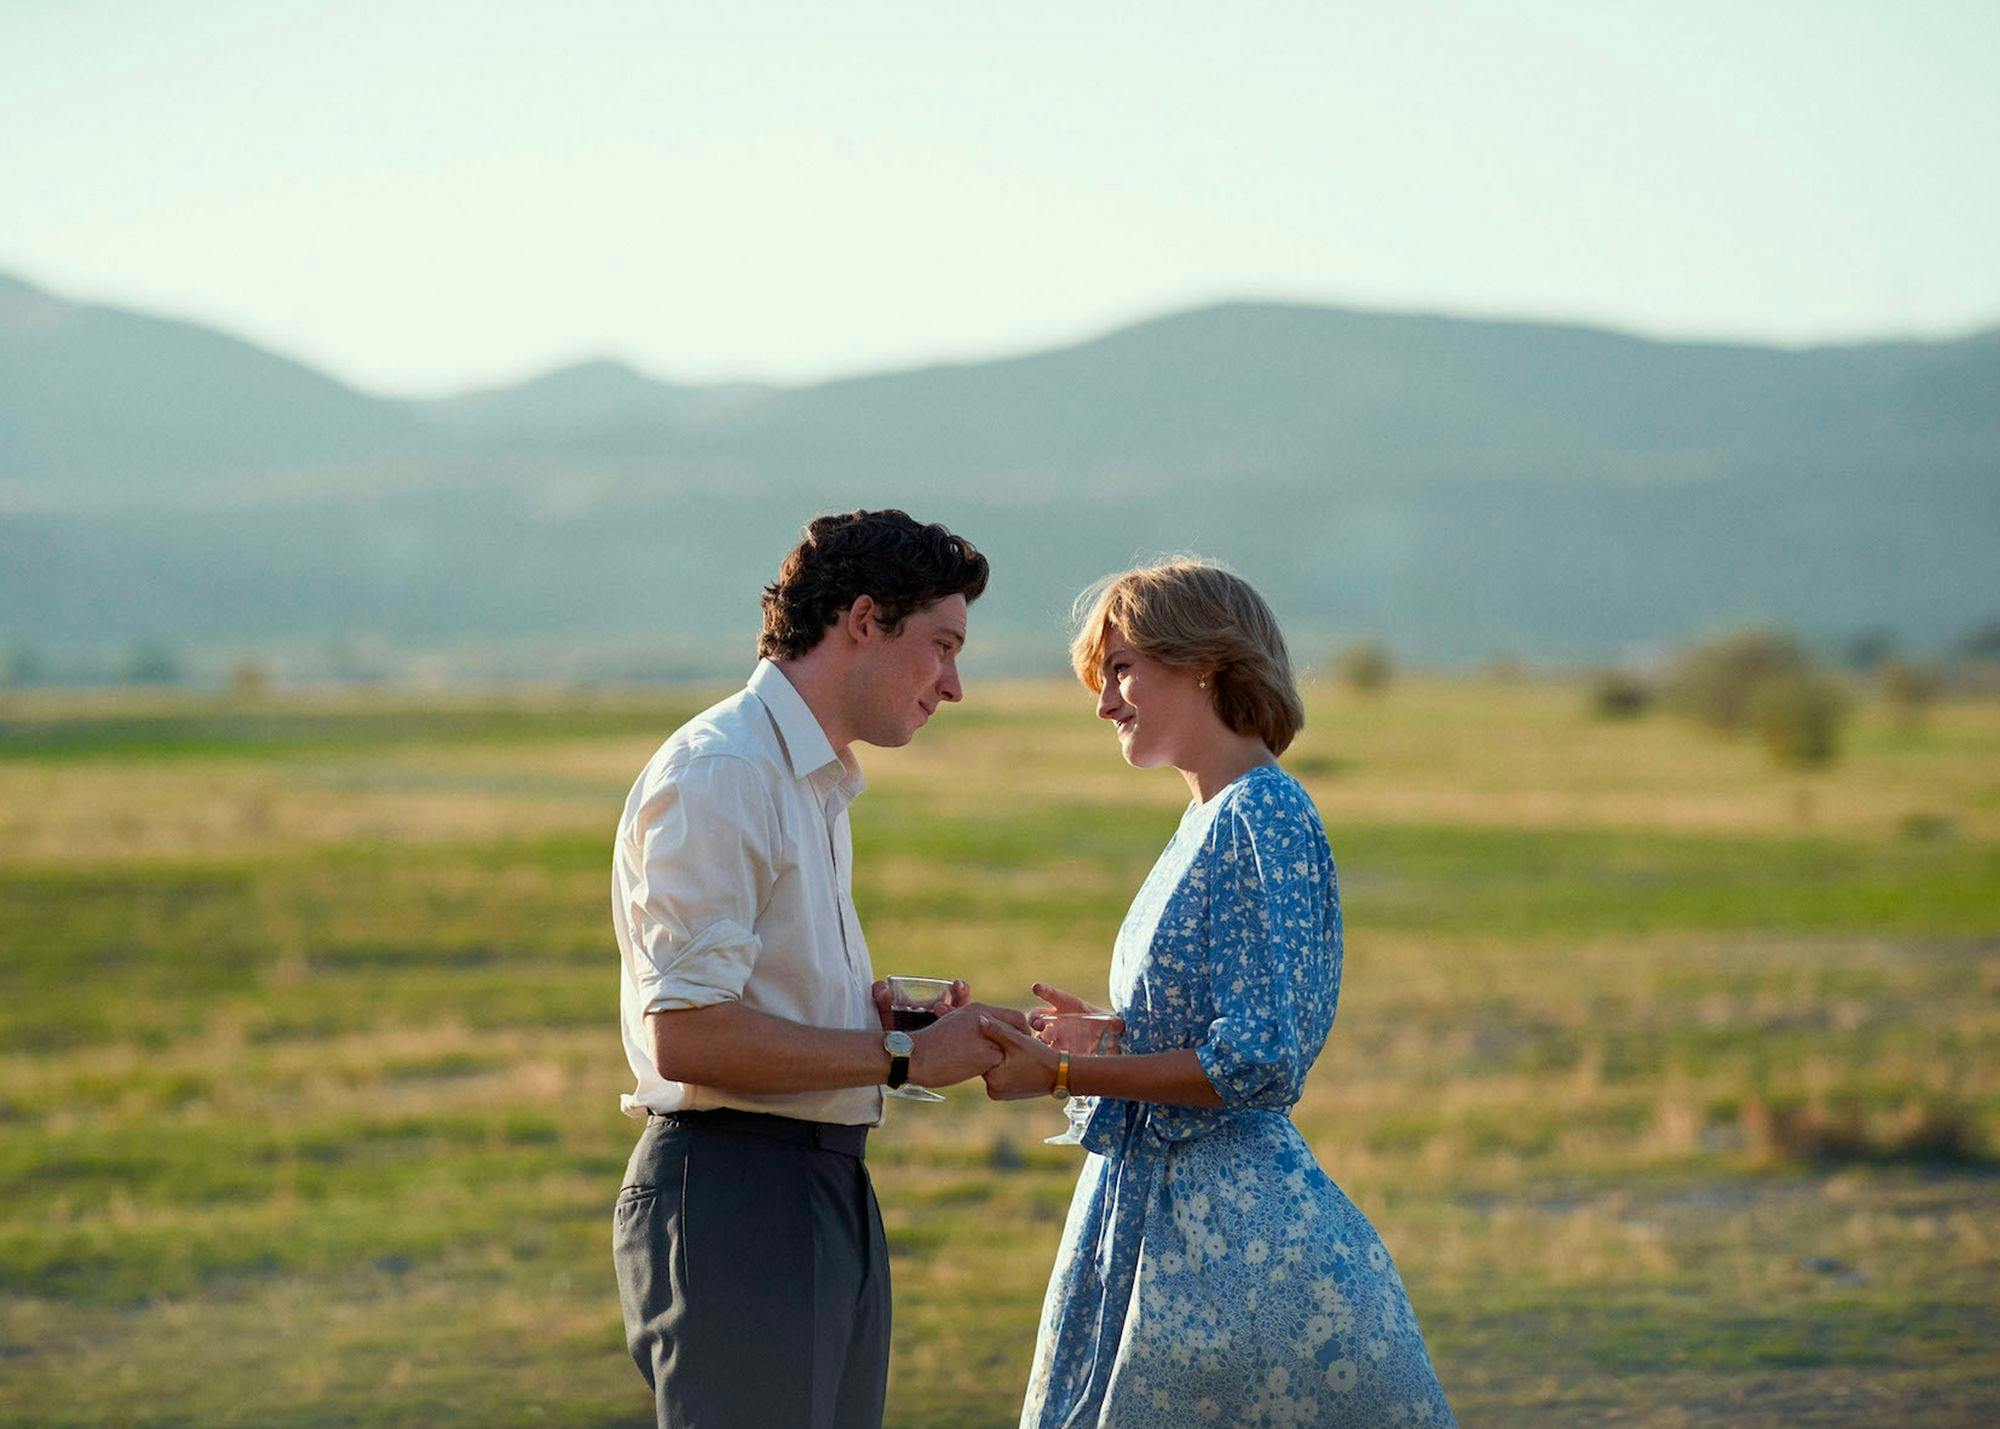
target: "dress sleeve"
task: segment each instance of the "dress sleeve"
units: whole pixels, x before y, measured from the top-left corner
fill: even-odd
[[[754,925],[776,879],[778,839],[775,811],[759,772],[746,761],[724,755],[693,760],[660,780],[633,823],[634,860],[640,871],[624,911],[636,953],[635,979],[644,1011],[695,1008],[739,998],[762,949]]]
[[[1208,1080],[1228,1108],[1286,1108],[1295,1100],[1310,1062],[1301,1045],[1299,980],[1313,963],[1305,941],[1317,935],[1321,920],[1312,914],[1318,898],[1316,867],[1304,822],[1281,802],[1245,800],[1219,816],[1209,851],[1208,975],[1214,1015],[1196,1052]]]

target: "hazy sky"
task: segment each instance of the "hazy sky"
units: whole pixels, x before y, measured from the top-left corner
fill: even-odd
[[[612,353],[669,378],[809,377],[1038,346],[1202,300],[1244,295],[1598,321],[1654,333],[1789,341],[1959,332],[2000,318],[2000,2],[1893,0],[1498,0],[1494,3],[1040,0],[651,3],[0,0],[0,268],[66,293],[215,322],[375,389],[423,393],[517,377],[565,360]]]

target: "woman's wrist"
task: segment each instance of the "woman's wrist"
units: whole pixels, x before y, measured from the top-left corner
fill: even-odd
[[[1080,1055],[1071,1060],[1070,1094],[1201,1108],[1217,1108],[1225,1105],[1192,1049],[1145,1054]]]

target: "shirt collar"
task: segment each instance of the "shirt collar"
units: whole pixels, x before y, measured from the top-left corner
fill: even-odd
[[[842,784],[851,784],[850,800],[866,784],[857,765],[839,758],[813,712],[779,666],[769,659],[761,659],[750,677],[747,688],[761,700],[772,717],[794,777],[803,779],[825,769]]]

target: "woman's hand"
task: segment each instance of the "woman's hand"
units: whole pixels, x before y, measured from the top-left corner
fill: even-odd
[[[1049,1019],[1060,1013],[1106,1014],[1109,1010],[1095,1006],[1074,995],[1046,983],[1037,982],[1031,987],[1033,992],[1045,1005],[1029,1012],[1029,1024],[1048,1041],[1047,1030]]]
[[[995,1100],[1014,1100],[1050,1095],[1053,1090],[1058,1059],[1057,1053],[1033,1037],[991,1017],[981,1016],[980,1030],[1002,1053],[1002,1061],[983,1075],[989,1097]]]

